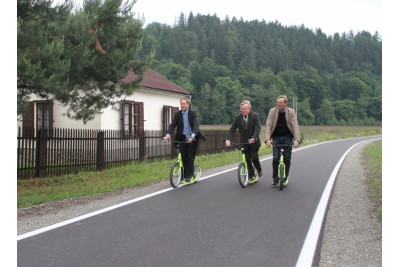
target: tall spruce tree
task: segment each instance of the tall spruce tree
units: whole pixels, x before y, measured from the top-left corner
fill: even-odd
[[[154,53],[150,52],[141,59],[138,55],[140,51],[143,32],[142,21],[133,18],[134,14],[131,10],[136,0],[121,1],[85,0],[82,7],[73,10],[73,1],[67,0],[61,4],[54,5],[52,0],[17,0],[17,53],[18,57],[17,70],[17,86],[18,114],[23,114],[26,104],[32,95],[55,101],[67,107],[69,117],[87,122],[103,109],[111,105],[116,105],[123,96],[131,94],[141,80],[144,72],[152,60]],[[139,77],[135,82],[128,84],[122,84],[121,79],[127,75],[129,69],[133,70]]]

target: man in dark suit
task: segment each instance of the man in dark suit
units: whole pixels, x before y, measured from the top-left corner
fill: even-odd
[[[191,110],[190,106],[191,104],[189,99],[185,97],[180,99],[180,104],[181,110],[175,113],[172,121],[167,130],[166,136],[162,138],[165,140],[171,140],[171,135],[177,126],[177,132],[175,137],[175,141],[188,142],[187,144],[181,144],[181,152],[184,168],[184,179],[181,183],[191,183],[194,179],[194,163],[197,150],[199,138],[205,141],[205,137],[203,135],[200,131],[196,112]]]
[[[262,169],[259,158],[258,153],[261,146],[260,138],[259,137],[261,129],[261,124],[259,119],[259,115],[255,112],[251,111],[251,104],[249,100],[244,100],[240,105],[241,114],[235,117],[235,119],[229,131],[225,141],[225,145],[229,147],[231,144],[230,140],[237,129],[239,129],[240,139],[240,143],[250,143],[245,146],[245,152],[246,160],[248,168],[249,178],[250,179],[254,178],[255,176],[254,170],[250,166],[254,165],[258,173],[258,176],[262,176]]]

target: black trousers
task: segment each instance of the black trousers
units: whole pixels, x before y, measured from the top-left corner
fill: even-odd
[[[254,165],[257,171],[261,171],[262,170],[259,158],[258,152],[260,148],[260,146],[256,144],[250,144],[245,146],[245,154],[246,162],[248,167],[248,171],[249,177],[250,179],[255,176],[254,170],[252,166]]]
[[[185,144],[181,144],[180,151],[181,151],[182,159],[184,167],[184,178],[190,178],[194,176],[194,163],[197,151],[198,144],[198,140],[196,140],[191,143]],[[186,141],[186,137],[182,137],[181,141]]]
[[[273,177],[274,179],[278,178],[278,167],[281,154],[281,148],[276,146],[273,146],[273,160],[272,164],[273,168]],[[291,164],[292,146],[286,146],[283,153],[285,166],[286,166],[286,177],[290,176],[289,175],[290,168]],[[293,137],[291,136],[276,136],[278,137],[273,137],[273,145],[277,144],[277,145],[281,144],[288,145],[292,144],[292,141]]]

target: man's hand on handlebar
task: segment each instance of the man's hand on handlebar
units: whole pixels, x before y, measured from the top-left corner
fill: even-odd
[[[296,149],[299,145],[299,142],[297,141],[298,140],[294,141],[294,146]]]
[[[231,144],[230,140],[225,140],[225,146],[230,147],[231,145]]]
[[[271,144],[271,140],[266,140],[265,143],[267,146],[267,147],[271,147],[272,143]]]
[[[248,141],[250,144],[255,143],[256,139],[255,138],[251,138],[249,139],[248,140]]]

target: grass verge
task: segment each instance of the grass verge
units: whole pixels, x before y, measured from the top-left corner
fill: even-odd
[[[363,159],[367,174],[369,187],[371,196],[373,200],[376,205],[376,209],[377,217],[381,223],[382,221],[382,140],[371,143],[363,150]]]

